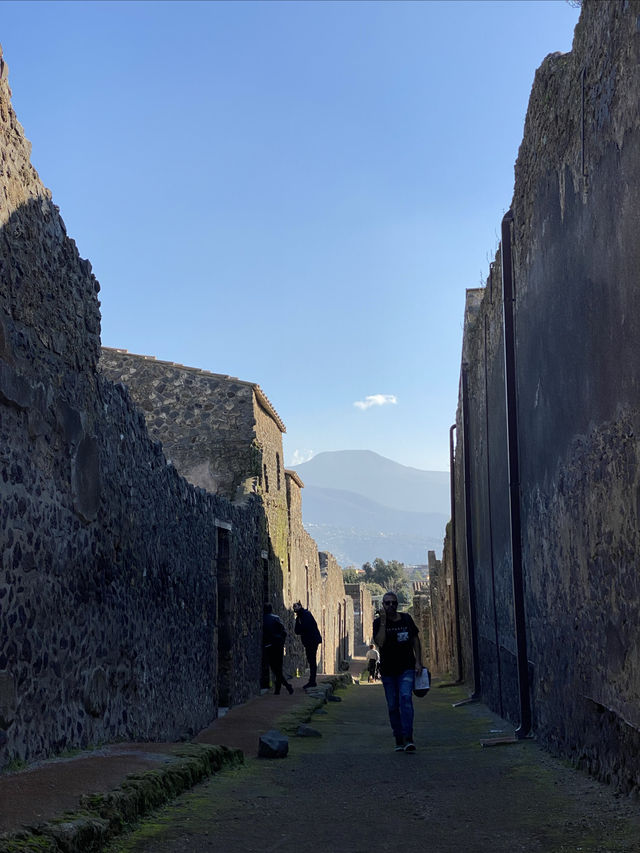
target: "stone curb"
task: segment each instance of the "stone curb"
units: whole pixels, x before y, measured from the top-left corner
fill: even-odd
[[[165,767],[128,775],[120,787],[103,794],[83,795],[79,810],[35,827],[0,837],[0,853],[102,853],[106,845],[127,827],[223,768],[245,763],[242,750],[223,746],[200,744],[184,744],[172,755],[176,758]],[[353,679],[349,673],[325,677],[319,684],[319,690],[308,696],[308,701],[300,709],[279,717],[278,728],[293,735],[301,723],[308,722],[315,711],[322,707],[335,690],[353,684]]]
[[[0,853],[98,853],[129,824],[133,823],[224,767],[244,763],[243,751],[222,746],[186,744],[175,754],[175,759],[165,767],[128,775],[120,787],[104,794],[85,795],[81,799],[81,808],[76,812],[66,814],[59,819],[0,838]]]
[[[318,689],[308,692],[308,701],[298,709],[282,716],[278,720],[277,728],[288,735],[295,735],[301,723],[308,723],[315,712],[328,702],[327,696],[333,695],[334,690],[353,685],[353,679],[349,673],[333,676],[327,676],[319,682]]]

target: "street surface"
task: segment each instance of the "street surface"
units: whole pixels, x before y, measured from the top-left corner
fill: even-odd
[[[114,853],[288,853],[341,849],[349,853],[411,853],[467,851],[475,853],[613,853],[640,851],[640,809],[635,801],[621,796],[546,754],[531,740],[482,748],[480,739],[508,737],[514,730],[480,704],[452,707],[467,695],[462,687],[433,688],[425,698],[415,698],[417,754],[395,753],[381,684],[352,686],[339,692],[342,702],[325,704],[326,714],[315,714],[310,725],[323,733],[321,738],[291,738],[288,758],[269,760],[248,757],[245,767],[220,773],[155,815],[111,848]]]

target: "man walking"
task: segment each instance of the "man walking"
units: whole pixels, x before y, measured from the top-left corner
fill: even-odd
[[[293,609],[296,615],[294,630],[296,634],[300,636],[303,645],[309,666],[310,674],[308,683],[303,685],[303,689],[316,687],[317,661],[317,653],[318,645],[323,641],[315,619],[309,610],[303,608],[299,601],[293,605]]]
[[[366,653],[365,658],[367,660],[368,672],[368,682],[370,683],[375,681],[377,676],[377,671],[380,659],[380,655],[374,645],[375,644],[370,644],[369,648]]]
[[[283,684],[289,694],[293,694],[293,688],[283,675],[283,663],[284,645],[286,637],[286,631],[279,617],[273,613],[273,609],[271,603],[265,603],[263,611],[263,647],[265,658],[274,675],[274,694],[279,695]]]
[[[373,632],[374,640],[380,651],[381,658],[380,665],[381,678],[385,692],[390,722],[396,742],[396,751],[415,752],[416,748],[413,739],[413,729],[414,713],[412,698],[415,675],[420,673],[423,666],[420,640],[417,627],[409,614],[398,611],[398,600],[395,592],[389,591],[383,596],[382,610],[373,623]]]

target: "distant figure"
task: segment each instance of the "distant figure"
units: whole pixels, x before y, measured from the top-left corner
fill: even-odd
[[[409,614],[398,611],[398,600],[395,592],[389,591],[383,597],[383,609],[373,624],[373,636],[381,655],[380,670],[387,703],[390,722],[396,742],[395,751],[416,752],[416,747],[413,740],[413,730],[414,712],[412,698],[415,676],[421,672],[423,666],[420,640],[417,627]]]
[[[380,655],[373,643],[370,645],[365,657],[368,663],[368,683],[375,681],[377,674],[377,669],[380,659]]]
[[[322,638],[315,619],[309,610],[303,608],[299,601],[292,606],[296,616],[294,627],[295,633],[300,636],[306,655],[309,664],[310,674],[308,683],[303,685],[303,689],[316,687],[317,661],[317,650]]]
[[[287,635],[283,624],[278,616],[273,613],[273,609],[271,603],[265,603],[263,610],[263,648],[266,660],[274,676],[274,694],[279,695],[283,684],[289,694],[293,694],[293,688],[283,675],[283,665],[284,643]]]

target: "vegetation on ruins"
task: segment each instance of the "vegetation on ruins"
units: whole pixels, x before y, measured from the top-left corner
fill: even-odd
[[[411,601],[410,578],[407,568],[404,563],[394,560],[386,561],[380,558],[375,558],[372,563],[366,561],[362,566],[362,571],[360,572],[354,568],[349,568],[343,571],[343,578],[346,583],[361,583],[371,592],[372,597],[381,596],[388,590],[392,590],[396,593],[401,604],[407,604]]]

